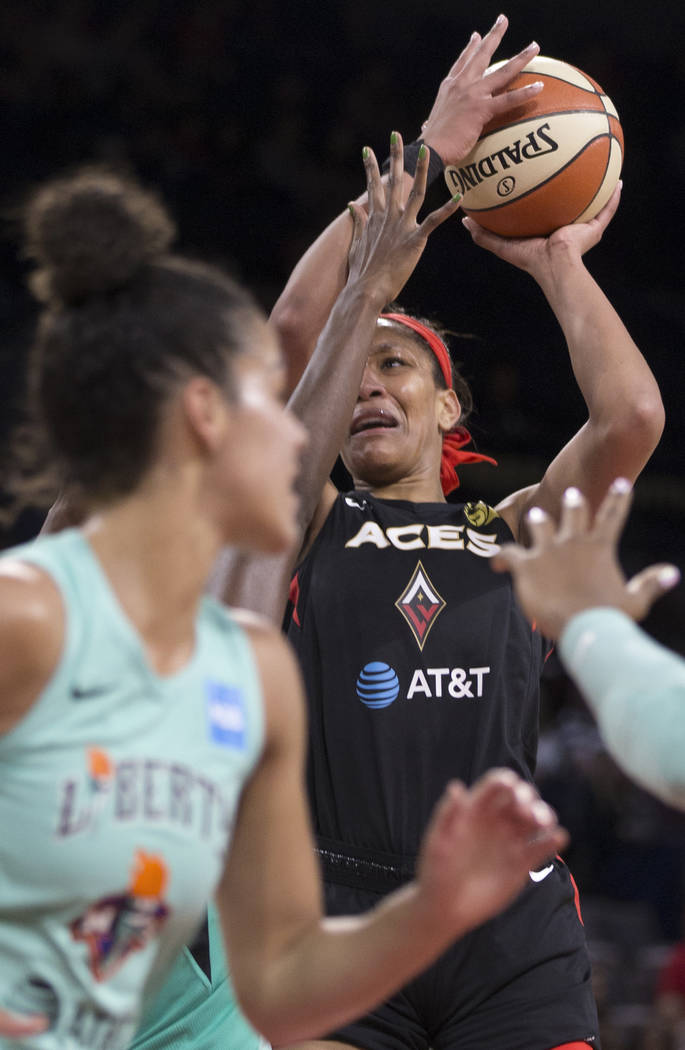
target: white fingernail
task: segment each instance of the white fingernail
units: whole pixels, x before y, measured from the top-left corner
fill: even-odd
[[[629,480],[623,477],[618,477],[613,482],[611,486],[611,491],[619,494],[623,494],[629,492],[632,486]]]
[[[530,522],[537,524],[544,522],[547,518],[546,512],[541,508],[537,506],[533,506],[529,511],[527,516]]]
[[[563,498],[565,505],[572,507],[576,507],[581,505],[583,501],[583,498],[578,487],[571,486],[564,491]]]
[[[658,572],[657,577],[658,581],[661,586],[670,588],[674,586],[679,582],[681,574],[676,566],[666,566]]]
[[[552,824],[555,820],[555,816],[554,812],[544,801],[540,800],[533,804],[533,813],[537,821],[541,824]]]

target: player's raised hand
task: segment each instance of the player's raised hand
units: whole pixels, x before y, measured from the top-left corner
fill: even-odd
[[[441,84],[429,115],[422,127],[422,140],[437,152],[445,164],[458,164],[474,147],[484,125],[496,116],[531,99],[542,89],[542,83],[538,82],[507,93],[506,87],[539,52],[539,45],[534,41],[517,55],[503,64],[495,72],[485,75],[493,56],[507,29],[508,19],[501,14],[484,38],[475,32]]]
[[[571,261],[580,257],[600,241],[605,230],[617,210],[623,183],[619,181],[612,195],[597,216],[586,222],[571,224],[560,228],[547,236],[521,238],[503,237],[485,229],[469,216],[463,217],[462,222],[470,234],[474,243],[535,277],[540,277],[543,271],[560,259]]]
[[[539,508],[533,508],[527,515],[527,525],[532,541],[530,548],[512,544],[505,545],[490,563],[494,570],[512,572],[517,597],[527,617],[536,621],[541,631],[549,637],[557,638],[570,617],[588,608],[597,607],[615,607],[638,620],[645,616],[656,599],[678,582],[679,572],[675,566],[664,564],[652,565],[627,581],[619,563],[617,552],[619,538],[631,504],[632,490],[626,479],[617,479],[605,497],[592,522],[585,497],[574,487],[564,493],[559,527]]]
[[[459,781],[449,784],[437,806],[423,840],[417,873],[417,881],[432,914],[437,921],[456,929],[480,924],[506,907],[527,882],[528,872],[539,868],[552,856],[566,845],[569,836],[558,824],[554,811],[542,801],[534,788],[507,768],[489,771],[468,790]]]
[[[348,285],[353,282],[366,282],[375,288],[384,304],[396,298],[420,259],[430,234],[459,208],[459,196],[453,198],[418,222],[418,214],[424,200],[430,150],[425,146],[419,154],[414,182],[406,203],[402,204],[403,184],[403,146],[401,134],[393,132],[391,136],[389,179],[383,184],[375,155],[369,147],[364,150],[368,200],[368,215],[362,206],[355,203],[348,205],[354,221],[354,229],[349,254]]]

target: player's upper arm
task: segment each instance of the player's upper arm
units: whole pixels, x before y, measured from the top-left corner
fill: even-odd
[[[41,570],[20,561],[7,560],[0,568],[0,733],[6,733],[26,714],[51,677],[59,661],[63,643],[65,624],[64,608],[58,589],[49,576]]]
[[[304,785],[305,717],[302,687],[296,660],[288,642],[278,631],[253,617],[251,624],[239,615],[248,632],[259,670],[264,702],[266,725],[264,751],[242,794],[226,869],[217,896],[236,990],[246,1006],[255,1007],[265,966],[288,944],[320,919],[322,908],[320,882],[314,850]]]

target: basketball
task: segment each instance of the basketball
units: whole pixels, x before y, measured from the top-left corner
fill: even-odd
[[[544,236],[567,224],[586,221],[594,217],[608,201],[620,176],[624,148],[622,128],[614,105],[594,79],[568,63],[539,55],[509,84],[508,91],[541,80],[545,87],[528,103],[499,116],[484,127],[474,150],[457,166],[446,166],[445,178],[451,194],[461,193],[463,211],[486,229],[506,237]]]

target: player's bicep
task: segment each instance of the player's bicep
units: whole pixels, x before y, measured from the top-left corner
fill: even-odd
[[[322,905],[319,873],[314,851],[304,784],[305,722],[302,688],[295,660],[286,641],[275,632],[258,628],[251,635],[262,681],[267,728],[264,752],[241,796],[231,848],[217,898],[236,988],[243,1001],[248,1001],[258,987],[265,965],[279,955],[283,948],[320,919]]]

